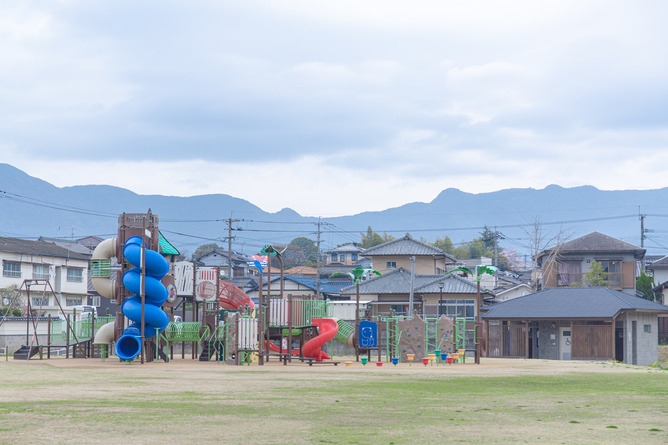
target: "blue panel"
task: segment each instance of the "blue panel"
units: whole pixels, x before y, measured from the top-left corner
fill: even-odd
[[[364,348],[378,348],[378,330],[377,323],[369,321],[361,321],[359,327],[359,331],[358,335],[359,341],[359,347]]]

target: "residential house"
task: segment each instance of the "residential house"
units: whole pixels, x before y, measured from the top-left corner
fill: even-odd
[[[216,248],[211,251],[201,255],[194,259],[199,267],[220,267],[222,272],[227,275],[230,264],[230,253],[226,250]],[[251,260],[246,256],[232,251],[231,256],[232,273],[233,277],[238,277],[250,275],[250,266],[246,263]]]
[[[325,265],[334,264],[355,267],[363,255],[364,249],[358,246],[354,243],[343,245],[331,250],[324,252],[323,255],[325,261]]]
[[[356,267],[370,268],[370,261],[361,255],[365,250],[353,243],[340,246],[334,249],[323,252],[320,270],[320,277],[326,279],[336,273],[345,273],[349,272]]]
[[[664,256],[646,265],[646,267],[653,277],[655,285],[654,291],[661,296],[658,302],[664,304],[668,303],[668,256]]]
[[[600,263],[607,274],[608,287],[632,295],[636,295],[636,278],[638,274],[638,262],[645,256],[645,249],[636,246],[598,232],[592,233],[543,251],[535,257],[539,269],[536,274],[537,290],[561,287],[570,287],[580,285],[584,276],[594,262]]]
[[[425,316],[434,317],[440,315],[462,317],[472,319],[477,313],[475,302],[477,295],[477,284],[456,274],[441,275],[435,274],[417,274],[413,276],[410,270],[400,267],[379,276],[374,276],[360,283],[359,288],[360,298],[370,301],[371,315],[407,315],[411,313],[410,303],[411,287],[413,296],[413,311]],[[347,295],[352,299],[356,298],[357,285],[352,285],[341,290],[342,294]],[[482,301],[492,301],[494,293],[482,287],[481,296]]]
[[[493,290],[496,296],[496,301],[500,302],[527,295],[534,292],[529,283],[521,279],[521,275],[507,271],[498,271],[495,274],[497,285]]]
[[[372,260],[372,268],[382,273],[386,273],[396,269],[401,268],[411,271],[412,270],[414,260],[414,269],[416,274],[443,274],[448,270],[448,266],[454,265],[456,261],[454,257],[448,254],[444,251],[426,243],[416,240],[407,234],[405,237],[393,240],[364,250],[364,256]]]
[[[652,274],[655,285],[654,294],[661,297],[656,301],[663,304],[668,304],[668,256],[664,256],[659,258],[654,258],[652,262],[647,264],[646,268]],[[668,343],[668,314],[659,316],[659,329],[658,327],[659,342]]]
[[[284,288],[283,298],[287,298],[291,294],[293,298],[304,299],[334,299],[338,300],[342,299],[341,293],[342,289],[351,285],[350,281],[345,282],[323,279],[318,283],[317,278],[292,275],[284,275],[283,289]],[[235,278],[233,282],[255,301],[259,301],[259,277],[253,277],[251,281],[242,282]],[[280,297],[280,274],[272,274],[271,279],[271,285],[267,284],[266,275],[261,283],[265,298],[269,295],[269,287],[272,298]],[[317,297],[318,285],[322,297]]]
[[[46,280],[50,286],[39,286],[39,291],[36,291],[37,285],[32,286],[31,299],[30,303],[33,312],[37,315],[44,315],[49,314],[56,316],[61,315],[60,306],[66,311],[69,307],[87,304],[88,284],[88,264],[91,254],[78,253],[50,242],[28,240],[13,238],[0,238],[0,258],[2,262],[3,271],[0,280],[0,287],[6,295],[13,294],[19,289],[24,300],[23,307],[27,306],[25,280]]]
[[[650,365],[658,359],[658,319],[660,314],[668,314],[668,307],[621,291],[603,287],[554,287],[490,306],[483,316],[487,329],[487,355],[493,357],[513,357],[570,360],[615,360],[637,365]]]
[[[299,276],[312,278],[316,278],[318,274],[317,268],[313,267],[305,266],[298,266],[288,269],[284,270],[284,274]],[[275,272],[272,268],[272,273],[276,273]],[[277,272],[280,273],[280,270]]]

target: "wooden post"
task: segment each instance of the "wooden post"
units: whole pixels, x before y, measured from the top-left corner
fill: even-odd
[[[47,317],[47,345],[50,346],[51,344],[51,326],[52,322],[51,318],[51,314],[49,313]],[[47,359],[51,359],[50,354],[51,349],[49,346],[47,349]]]
[[[288,360],[291,364],[292,346],[292,342],[293,338],[292,335],[293,323],[292,319],[293,305],[293,300],[291,292],[288,296],[288,327],[289,331],[288,336]]]
[[[359,362],[359,334],[358,334],[360,322],[359,316],[360,304],[359,286],[359,282],[360,281],[356,280],[356,300],[355,323],[355,329],[353,335],[353,341],[355,349],[356,361]]]
[[[29,349],[31,345],[30,341],[29,330],[29,329],[31,317],[31,311],[30,290],[30,286],[26,285],[27,306],[28,310],[27,309],[26,330],[26,345]],[[28,356],[29,358],[29,353]]]
[[[259,318],[258,322],[259,340],[260,343],[258,349],[258,365],[263,367],[264,363],[264,353],[263,355],[265,337],[264,332],[265,327],[264,316],[264,305],[263,282],[263,275],[260,269],[259,282],[259,307],[258,312]]]
[[[66,331],[66,359],[70,358],[69,357],[70,334],[70,329],[69,329],[71,325],[70,322],[70,314],[66,314],[66,319],[68,327]]]
[[[525,321],[525,331],[526,329],[525,338],[525,358],[529,358],[529,322],[527,321]]]
[[[91,319],[90,317],[91,322],[90,331],[90,339],[88,343],[88,357],[91,358],[93,354],[93,343],[95,330],[94,329],[95,317],[94,313],[91,313]]]
[[[261,344],[261,348],[262,354],[266,354],[266,361],[269,362],[269,347],[268,347],[270,332],[270,313],[271,291],[271,255],[267,253],[267,293],[266,306],[265,325],[265,329],[266,341]]]
[[[193,317],[195,322],[199,322],[199,302],[195,301],[193,305]],[[199,343],[194,341],[193,346],[193,359],[196,359],[199,355],[199,347],[198,349]]]
[[[185,321],[186,319],[186,305],[185,298],[182,304],[182,321]],[[183,341],[181,341],[182,349],[182,359],[186,358],[185,357],[185,342]]]
[[[140,342],[141,364],[144,364],[145,358],[146,337],[145,334],[145,279],[146,275],[145,271],[146,263],[145,265],[146,233],[146,218],[142,217],[142,233],[141,238],[142,242],[140,252],[140,266],[141,270],[140,281],[141,314],[140,325],[140,333],[141,337]]]
[[[174,348],[172,347],[173,348],[169,348],[170,358],[172,360],[173,360]],[[170,310],[172,321],[174,318],[174,309],[173,304]]]
[[[475,313],[474,333],[475,341],[475,364],[480,364],[480,339],[479,337],[480,333],[479,324],[481,319],[480,314],[481,299],[480,290],[480,281],[481,280],[477,279],[477,288],[475,304],[476,304],[475,310],[474,315]]]
[[[485,331],[486,339],[486,343],[488,351],[490,349],[489,334],[489,321],[487,320],[484,321],[486,327]]]
[[[381,349],[382,329],[382,324],[379,317],[378,323],[377,336],[378,360],[378,362],[381,362]]]
[[[611,346],[611,354],[612,352],[611,360],[615,361],[616,359],[616,319],[617,315],[616,315],[612,318],[611,325],[611,337],[612,341]]]

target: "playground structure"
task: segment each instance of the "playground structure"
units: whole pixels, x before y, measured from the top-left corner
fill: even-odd
[[[168,297],[167,288],[159,281],[169,272],[169,264],[161,255],[154,251],[145,248],[141,237],[133,236],[126,241],[123,251],[123,257],[135,267],[124,273],[122,280],[124,286],[134,295],[126,299],[122,305],[122,313],[134,323],[124,329],[123,333],[116,343],[116,355],[123,360],[133,360],[140,352],[142,348],[141,339],[149,339],[156,336],[166,328],[170,321],[168,315],[161,309]]]
[[[173,358],[177,343],[191,344],[192,359],[203,361],[214,361],[230,365],[259,363],[259,356],[263,355],[264,363],[274,360],[287,364],[296,359],[310,364],[329,363],[330,356],[322,348],[336,340],[352,348],[354,327],[350,321],[340,320],[331,317],[328,302],[321,300],[296,299],[289,295],[288,299],[270,298],[267,306],[270,315],[267,324],[267,332],[262,335],[259,329],[259,311],[252,311],[247,307],[231,310],[222,309],[216,300],[195,305],[201,309],[201,322],[170,322],[154,341],[164,351],[162,355],[153,346],[145,359],[152,360]],[[370,361],[372,352],[377,354],[377,362],[408,363],[435,355],[436,362],[447,360],[442,354],[460,354],[464,350],[471,354],[474,341],[471,320],[443,316],[436,318],[395,316],[361,319],[359,337],[362,364]],[[46,359],[55,350],[69,357],[107,357],[114,339],[108,339],[116,324],[116,317],[90,317],[79,320],[75,315],[72,319],[50,320],[46,348]],[[368,325],[373,325],[378,329],[369,336]],[[105,342],[100,341],[100,337],[108,337]],[[34,354],[42,349],[33,348]],[[201,346],[200,352],[193,346]]]
[[[158,217],[150,212],[143,214],[120,214],[118,236],[104,241],[94,250],[90,265],[90,279],[100,295],[120,302],[122,312],[110,317],[90,317],[78,320],[67,315],[64,320],[48,320],[47,345],[41,345],[36,337],[37,327],[33,326],[33,339],[29,338],[29,321],[26,333],[26,350],[22,351],[28,359],[46,348],[48,358],[53,350],[65,350],[66,357],[108,357],[114,344],[116,357],[129,362],[140,356],[141,362],[161,359],[167,361],[173,358],[177,343],[181,343],[181,356],[185,359],[185,346],[189,344],[193,359],[238,365],[256,363],[260,366],[271,360],[277,360],[286,365],[294,359],[311,364],[330,363],[337,364],[324,349],[335,339],[353,349],[357,359],[363,354],[363,363],[370,360],[372,351],[377,354],[379,364],[384,360],[394,364],[445,354],[460,354],[464,351],[475,352],[477,348],[475,328],[471,339],[471,320],[442,316],[437,319],[391,316],[362,317],[358,297],[354,320],[339,320],[330,314],[328,302],[310,297],[298,299],[284,294],[282,278],[279,292],[272,292],[270,275],[265,292],[260,274],[260,297],[258,306],[240,289],[221,278],[219,268],[191,268],[192,277],[177,277],[181,281],[191,279],[193,295],[181,301],[184,321],[188,304],[192,309],[192,321],[174,322],[175,278],[170,264],[161,253],[161,235],[158,229]],[[280,256],[271,246],[265,246],[263,253]],[[112,269],[112,258],[116,258],[117,270]],[[200,279],[203,274],[208,276],[207,280]]]

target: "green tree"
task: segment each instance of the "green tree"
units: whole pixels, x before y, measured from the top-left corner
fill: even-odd
[[[636,280],[636,289],[643,293],[643,297],[648,300],[652,301],[656,301],[656,296],[653,289],[654,289],[655,285],[653,277],[648,276],[643,270]]]
[[[498,236],[497,232],[491,230],[485,225],[482,232],[480,232],[480,238],[479,238],[487,249],[493,252],[495,246],[497,242]]]
[[[286,251],[286,253],[290,251],[292,247],[294,251],[300,250],[304,258],[304,262],[303,265],[311,267],[317,265],[317,257],[318,251],[316,243],[312,240],[306,237],[297,237],[290,242]]]
[[[589,269],[583,276],[581,285],[584,287],[607,287],[609,283],[608,282],[608,278],[610,273],[604,271],[601,262],[593,261]]]
[[[449,236],[445,235],[441,240],[438,236],[433,244],[433,245],[438,248],[452,255],[455,251],[455,247],[453,242],[452,241]]]
[[[361,242],[359,246],[365,249],[384,243],[385,241],[382,236],[374,232],[370,226],[368,226],[367,233],[361,233]],[[387,237],[387,234],[384,235]]]
[[[221,248],[215,243],[209,243],[201,245],[197,248],[193,254],[192,259],[197,259],[206,254],[211,252],[216,249]]]

